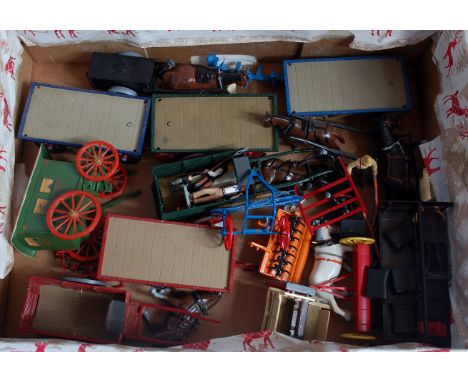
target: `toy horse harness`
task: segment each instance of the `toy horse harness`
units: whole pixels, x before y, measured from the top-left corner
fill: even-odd
[[[343,156],[354,160],[356,157],[352,154],[341,151],[337,145],[337,141],[343,144],[346,142],[342,134],[334,129],[340,128],[356,132],[362,132],[362,130],[326,121],[319,121],[315,119],[307,118],[300,118],[293,116],[267,115],[265,121],[265,127],[277,126],[283,134],[289,139],[303,144],[310,145],[323,150],[337,156]]]
[[[289,182],[293,181],[297,181],[307,176],[307,170],[302,166],[302,162],[298,162],[290,160],[284,161],[277,158],[273,158],[263,163],[262,168],[262,172],[264,176],[268,183],[277,182],[281,182],[285,181]]]
[[[336,143],[336,140],[343,144],[345,143],[344,137],[340,134],[334,131],[330,131],[331,124],[327,124],[323,127],[317,127],[315,120],[309,118],[301,120],[303,122],[299,124],[297,123],[298,119],[294,117],[288,117],[288,123],[287,127],[283,130],[283,134],[288,135],[297,136],[306,140],[310,140],[309,137],[316,141],[323,142],[327,146],[337,149],[339,148]],[[302,134],[298,132],[302,130]]]

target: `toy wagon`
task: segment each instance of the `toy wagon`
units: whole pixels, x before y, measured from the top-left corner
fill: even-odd
[[[283,71],[285,78],[285,85],[287,112],[298,116],[329,115],[380,112],[408,111],[412,108],[407,71],[403,58],[395,56],[357,56],[355,57],[337,57],[291,60],[285,60],[283,64]]]
[[[244,204],[243,194],[236,197],[208,202],[203,204],[198,204],[187,207],[184,203],[182,193],[172,190],[171,182],[188,174],[196,174],[215,167],[222,162],[229,164],[236,153],[235,151],[229,151],[155,166],[152,170],[153,179],[152,187],[155,205],[160,218],[164,220],[183,220],[209,212],[213,208],[228,204]],[[250,167],[256,170],[258,174],[263,174],[274,187],[280,190],[292,188],[296,185],[302,185],[311,184],[317,180],[326,178],[334,175],[334,164],[325,167],[322,160],[319,166],[309,167],[306,174],[299,179],[290,176],[291,167],[285,159],[294,156],[308,156],[316,153],[316,150],[295,150],[249,159]],[[257,181],[251,191],[251,195],[254,199],[258,193],[261,193],[267,189]],[[279,177],[277,173],[279,168],[283,172]],[[280,164],[273,161],[277,160]]]
[[[116,287],[108,287],[102,282],[90,280],[74,281],[67,281],[34,276],[30,278],[19,327],[21,331],[35,334],[96,343],[122,343],[122,341],[132,341],[145,342],[166,345],[180,345],[180,342],[156,338],[152,338],[152,333],[145,320],[145,315],[155,312],[162,314],[172,312],[193,317],[199,320],[215,323],[220,322],[179,308],[156,304],[144,303],[132,300],[130,291]]]
[[[151,147],[153,152],[209,152],[247,148],[251,151],[278,151],[279,146],[277,129],[270,130],[263,127],[263,120],[266,113],[276,113],[276,94],[198,95],[165,95],[158,94],[153,97],[151,140]]]
[[[96,141],[83,146],[79,151],[74,164],[66,162],[52,160],[45,147],[41,145],[20,210],[12,236],[12,243],[15,248],[27,256],[35,256],[37,250],[78,250],[83,239],[88,237],[98,225],[101,217],[102,207],[97,197],[107,199],[116,197],[122,193],[127,183],[126,171],[120,166],[118,152],[106,142]],[[116,198],[110,202],[115,203]]]
[[[51,150],[58,150],[69,146],[78,147],[90,141],[101,140],[108,142],[116,148],[121,156],[123,162],[136,160],[142,155],[145,133],[149,116],[150,104],[149,98],[106,92],[65,87],[40,83],[32,83],[19,128],[18,138],[46,144]]]
[[[234,280],[234,268],[236,250],[235,241],[231,250],[227,251],[220,244],[219,230],[211,227],[193,224],[172,222],[112,214],[108,214],[105,221],[104,232],[97,274],[97,278],[101,280],[129,282],[131,283],[179,288],[213,292],[232,292]]]

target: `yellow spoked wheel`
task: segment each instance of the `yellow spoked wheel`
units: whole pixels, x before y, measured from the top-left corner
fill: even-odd
[[[365,340],[372,341],[376,339],[376,337],[365,333],[353,332],[349,333],[347,333],[341,334],[341,337],[348,339],[361,340]]]
[[[354,246],[360,244],[364,244],[371,245],[375,243],[375,240],[371,238],[363,237],[348,237],[340,239],[340,244],[348,246]]]

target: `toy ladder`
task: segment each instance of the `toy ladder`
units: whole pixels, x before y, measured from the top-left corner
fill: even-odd
[[[366,216],[366,208],[352,179],[341,159],[339,161],[344,170],[345,176],[339,179],[313,191],[303,196],[303,202],[298,205],[310,232],[313,236],[315,230],[325,226],[330,225],[361,212]],[[346,197],[346,200],[325,209],[316,213],[317,207],[329,205],[332,200],[339,197]],[[336,217],[332,217],[332,213],[346,206],[352,210]],[[308,205],[303,205],[309,199],[320,196],[323,198]],[[320,223],[314,225],[314,221],[320,218]]]

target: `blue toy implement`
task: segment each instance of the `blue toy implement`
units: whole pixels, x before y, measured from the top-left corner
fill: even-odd
[[[275,231],[275,221],[277,208],[287,205],[296,205],[301,202],[302,196],[292,194],[291,192],[280,191],[266,182],[262,176],[258,174],[255,170],[251,170],[249,176],[245,192],[245,205],[239,205],[223,208],[218,208],[211,211],[213,215],[222,215],[223,227],[221,233],[226,249],[230,250],[235,235],[281,234]],[[269,197],[253,201],[249,201],[249,189],[254,183],[256,177],[271,194]],[[232,217],[230,214],[244,210],[244,214],[242,230],[236,232],[233,228]],[[262,208],[271,208],[271,214],[252,214],[251,211]],[[257,220],[262,228],[249,228],[248,223],[252,220]]]

